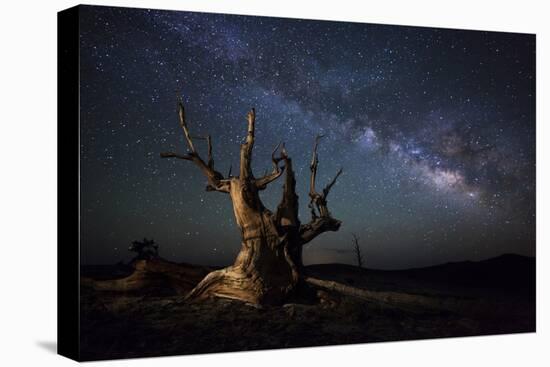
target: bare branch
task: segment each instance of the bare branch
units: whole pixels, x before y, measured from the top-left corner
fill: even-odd
[[[312,160],[310,166],[311,173],[310,180],[310,190],[309,194],[310,198],[312,198],[319,195],[316,191],[315,188],[316,177],[318,164],[318,158],[317,149],[320,139],[324,137],[323,135],[318,134],[315,138],[312,156]]]
[[[214,162],[212,154],[212,147],[211,136],[209,135],[205,135],[207,136],[196,136],[192,138],[194,138],[204,140],[206,140],[208,149],[207,152],[207,165],[211,168],[215,167],[214,166]]]
[[[207,152],[208,156],[208,161],[207,163],[209,167],[213,168],[214,164],[214,162],[212,154],[212,147],[211,136],[209,135],[207,135],[206,140],[207,140],[208,150]]]
[[[196,152],[195,148],[192,141],[187,125],[185,117],[185,111],[183,103],[184,102],[180,99],[178,103],[178,112],[180,124],[184,132],[184,135],[190,150],[194,153]]]
[[[363,267],[363,258],[359,244],[359,239],[353,232],[352,234],[353,238],[353,242],[354,250],[356,256],[357,264],[358,267],[361,268]]]
[[[311,210],[312,216],[314,219],[318,217],[317,213],[322,217],[326,216],[330,216],[330,214],[327,207],[327,203],[326,199],[331,189],[336,182],[337,178],[341,175],[342,169],[339,170],[336,175],[330,183],[323,189],[321,195],[316,189],[316,179],[318,164],[318,156],[317,152],[318,144],[323,135],[317,135],[315,139],[314,144],[311,164],[310,165],[311,172],[310,183],[310,193],[309,191],[310,201],[309,206]]]
[[[309,223],[301,225],[299,231],[301,239],[301,244],[304,245],[308,243],[321,234],[328,231],[338,231],[342,222],[329,216],[324,217],[317,217],[312,219]]]
[[[267,175],[267,173],[262,177],[256,180],[256,186],[260,191],[266,188],[268,184],[274,181],[281,176],[284,170],[285,170],[285,166],[279,167],[279,162],[285,159],[286,153],[284,147],[284,143],[279,143],[275,148],[272,153],[271,157],[273,165],[273,171]],[[282,148],[280,157],[276,157],[275,155],[277,151],[282,144]]]
[[[187,160],[193,160],[192,156],[189,154],[182,155],[174,152],[164,152],[160,153],[161,158],[175,158]]]
[[[246,141],[248,144],[253,145],[254,141],[255,127],[255,110],[253,107],[247,114],[248,127],[247,136],[247,141]]]
[[[230,184],[230,180],[225,180],[222,174],[215,170],[214,171],[213,164],[211,139],[209,135],[199,139],[203,139],[207,140],[208,148],[208,163],[205,163],[195,149],[186,121],[183,103],[180,98],[178,105],[178,111],[181,128],[182,127],[187,144],[191,152],[184,154],[180,154],[172,152],[166,152],[159,154],[163,158],[176,158],[191,161],[195,163],[207,178],[208,182],[206,189],[209,191],[229,192]]]
[[[343,171],[343,170],[341,167],[333,179],[323,190],[323,194],[322,194],[325,199],[325,200],[334,184],[336,183],[336,181]]]
[[[254,145],[255,123],[255,109],[253,108],[247,113],[248,127],[247,135],[245,143],[241,145],[240,158],[240,180],[246,180],[253,178],[251,167],[252,154],[252,150]]]
[[[310,165],[311,174],[310,181],[310,190],[309,194],[310,198],[309,208],[311,209],[312,219],[309,223],[300,226],[300,233],[302,244],[308,243],[317,236],[322,233],[328,231],[337,231],[341,224],[341,222],[331,217],[327,204],[327,196],[341,174],[343,169],[339,170],[335,176],[322,191],[322,193],[317,192],[316,187],[316,179],[318,164],[318,155],[317,150],[320,139],[324,136],[318,134],[315,139],[314,144],[311,164]]]
[[[283,187],[283,196],[280,203],[277,208],[275,219],[276,219],[276,224],[281,227],[292,227],[298,229],[300,225],[298,214],[299,203],[298,202],[298,197],[295,192],[296,182],[291,159],[288,155],[283,144],[281,155],[285,162],[286,175]]]

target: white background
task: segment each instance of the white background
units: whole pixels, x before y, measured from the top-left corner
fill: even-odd
[[[0,366],[31,366],[70,365],[76,363],[54,354],[56,338],[56,12],[76,4],[70,1],[18,1],[2,2],[0,28],[0,84],[1,92],[0,115],[0,236]],[[377,366],[393,365],[426,366],[550,366],[550,329],[548,313],[548,280],[550,261],[548,254],[548,171],[549,145],[548,108],[542,101],[548,102],[549,68],[549,11],[545,9],[544,1],[478,1],[463,0],[450,2],[413,0],[405,1],[333,1],[324,3],[294,0],[248,1],[181,0],[177,1],[124,1],[93,1],[98,4],[290,17],[357,21],[364,22],[537,33],[537,270],[537,333],[530,334],[371,344],[352,346],[298,349],[288,350],[100,362],[106,365],[118,366],[137,365],[179,366],[250,365],[274,366],[282,364],[328,366],[347,364]]]

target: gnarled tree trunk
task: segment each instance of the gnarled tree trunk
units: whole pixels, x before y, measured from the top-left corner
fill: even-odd
[[[208,158],[206,162],[200,157],[194,146],[185,118],[184,107],[180,100],[179,105],[179,120],[190,151],[183,155],[175,153],[161,153],[161,157],[182,159],[194,162],[205,175],[208,181],[207,190],[227,193],[231,197],[236,222],[241,231],[242,237],[241,250],[232,266],[210,273],[188,294],[188,298],[193,299],[213,296],[231,298],[257,304],[280,304],[294,289],[300,278],[300,270],[302,266],[302,246],[312,240],[322,232],[338,230],[341,222],[333,218],[328,211],[326,197],[342,171],[319,193],[314,189],[318,163],[317,148],[320,136],[316,137],[313,152],[310,183],[310,205],[313,220],[306,224],[301,224],[298,215],[298,197],[295,191],[295,178],[291,159],[287,154],[284,145],[278,145],[272,153],[273,171],[260,178],[255,178],[251,169],[252,152],[254,144],[255,122],[255,112],[253,108],[247,115],[248,129],[246,140],[241,146],[239,175],[225,177],[213,168],[211,136],[204,137],[208,145]],[[282,175],[286,169],[282,200],[274,213],[265,208],[258,193]]]

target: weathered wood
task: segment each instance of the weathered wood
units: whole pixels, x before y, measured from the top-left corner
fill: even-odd
[[[211,154],[211,142],[209,136],[207,140],[209,147],[209,162],[207,165],[196,151],[186,122],[183,102],[180,100],[178,104],[178,111],[180,126],[182,127],[187,144],[191,152],[184,154],[180,154],[172,152],[164,152],[160,154],[161,158],[177,158],[194,162],[208,179],[207,191],[217,191],[227,193],[229,192],[229,184],[228,180],[224,180],[223,175],[213,168],[213,162]]]
[[[311,211],[312,218],[310,222],[301,226],[299,230],[302,245],[309,243],[320,234],[329,231],[337,231],[340,227],[341,221],[333,218],[328,208],[327,197],[339,176],[343,173],[341,167],[331,182],[319,193],[316,188],[316,179],[318,164],[318,157],[317,148],[322,135],[317,135],[314,142],[312,160],[310,166],[311,173],[310,180],[310,189],[309,193],[310,199],[309,207]]]
[[[283,143],[283,150],[281,153],[281,157],[276,157],[275,155],[281,144],[280,142],[275,148],[272,153],[273,171],[269,174],[267,174],[260,178],[256,179],[255,183],[258,189],[262,190],[266,188],[268,184],[272,182],[281,176],[284,171],[285,166],[279,168],[279,162],[284,159],[283,157],[284,147]]]
[[[334,281],[305,276],[303,279],[307,284],[346,296],[357,298],[365,301],[379,304],[388,307],[398,307],[402,310],[406,310],[413,313],[419,312],[424,313],[428,310],[432,310],[432,312],[451,311],[455,312],[465,307],[471,308],[476,306],[480,301],[476,300],[462,299],[458,300],[451,297],[435,297],[424,295],[391,291],[373,291],[347,285]]]
[[[253,177],[251,167],[252,156],[252,152],[254,144],[255,136],[255,110],[251,109],[247,115],[248,127],[246,139],[245,143],[241,144],[240,155],[240,179],[244,181],[251,180]]]

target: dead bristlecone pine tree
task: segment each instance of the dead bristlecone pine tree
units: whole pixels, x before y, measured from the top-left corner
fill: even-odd
[[[353,247],[356,258],[357,265],[360,271],[363,267],[363,257],[360,246],[359,245],[359,238],[354,234],[352,234],[353,238]]]
[[[190,161],[196,165],[206,177],[208,183],[205,190],[228,194],[232,202],[236,223],[242,235],[240,251],[233,265],[210,273],[187,295],[187,299],[199,299],[213,296],[236,299],[255,304],[281,304],[293,291],[301,279],[302,259],[302,247],[324,232],[338,230],[342,222],[331,216],[327,206],[327,196],[342,171],[341,168],[332,181],[320,193],[316,189],[316,177],[318,165],[317,147],[321,136],[317,136],[314,140],[309,193],[312,217],[310,222],[306,224],[301,223],[298,216],[298,197],[295,189],[296,181],[291,159],[287,153],[284,144],[279,144],[272,152],[272,171],[261,177],[254,177],[251,167],[255,135],[256,116],[254,108],[247,114],[247,125],[248,129],[246,139],[240,147],[240,166],[238,175],[233,176],[229,173],[226,178],[214,168],[211,136],[201,137],[207,144],[207,157],[206,162],[198,153],[187,123],[183,104],[181,99],[178,104],[179,121],[188,147],[188,152],[184,154],[171,152],[161,153],[161,157],[180,159]],[[259,192],[280,177],[285,173],[282,199],[274,213],[266,208],[260,199]]]

